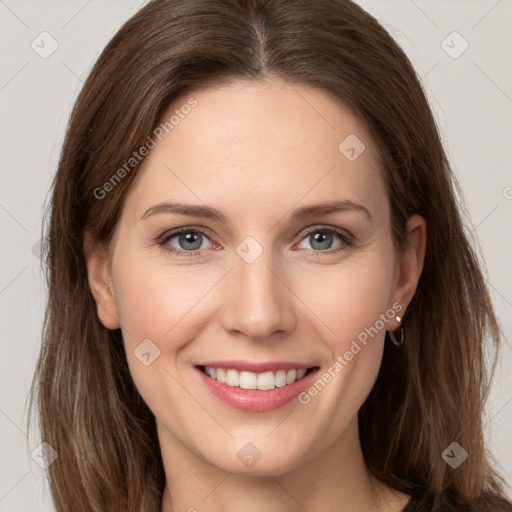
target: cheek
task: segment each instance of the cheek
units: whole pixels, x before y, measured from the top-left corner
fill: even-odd
[[[201,299],[206,296],[217,280],[216,276],[195,272],[191,268],[166,266],[161,263],[152,265],[151,258],[146,255],[127,252],[113,264],[117,307],[129,369],[137,389],[149,407],[153,412],[161,410],[162,403],[186,403],[189,398],[173,380],[182,350],[192,340],[197,337],[201,327],[195,316],[200,310]]]
[[[318,324],[324,334],[323,341],[330,354],[326,367],[322,369],[318,377],[321,382],[311,392],[312,407],[322,409],[331,419],[333,427],[331,434],[336,436],[337,428],[356,413],[372,388],[379,370],[384,346],[385,329],[395,314],[389,302],[392,282],[390,262],[381,251],[380,256],[376,253],[351,264],[341,265],[333,273],[332,268],[322,276],[319,271],[301,279],[300,293],[309,307],[318,317]],[[327,286],[319,286],[323,278]],[[317,393],[323,397],[319,400],[316,399]],[[310,399],[305,395],[303,404]]]
[[[152,265],[152,257],[135,254],[131,256],[127,254],[125,258],[120,258],[116,266],[115,280],[116,284],[116,303],[124,335],[126,331],[125,341],[127,348],[139,343],[145,338],[150,338],[159,346],[165,339],[166,350],[173,350],[172,341],[186,338],[186,329],[194,315],[195,310],[201,300],[216,283],[216,275],[209,276],[199,272],[192,267],[165,265],[160,262]],[[172,334],[176,332],[180,332],[180,337]]]
[[[343,353],[354,339],[378,322],[377,328],[383,331],[379,316],[385,314],[389,307],[392,280],[389,262],[386,258],[376,254],[361,261],[326,269],[321,268],[303,275],[298,283],[297,289],[297,295],[302,298],[312,312],[317,315],[332,349],[337,353]]]
[[[311,438],[304,445],[316,447],[310,452],[304,453],[304,458],[315,453],[317,449],[326,449],[340,435],[355,416],[370,392],[378,374],[383,352],[386,323],[381,315],[389,320],[393,319],[393,311],[388,303],[391,281],[385,261],[378,263],[376,259],[373,265],[352,265],[330,275],[329,286],[315,293],[310,292],[308,305],[318,316],[324,326],[321,331],[327,333],[323,340],[330,353],[329,360],[317,375],[317,380],[299,397],[299,401],[312,417],[322,418],[322,440]]]

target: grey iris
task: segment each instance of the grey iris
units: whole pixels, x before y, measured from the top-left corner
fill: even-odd
[[[187,232],[179,235],[179,241],[180,245],[185,249],[193,250],[197,250],[201,246],[202,238],[202,234],[195,232]]]
[[[310,235],[310,241],[311,247],[315,249],[322,250],[329,249],[332,242],[332,234],[330,233],[318,231],[314,234]],[[319,246],[315,246],[316,243]]]

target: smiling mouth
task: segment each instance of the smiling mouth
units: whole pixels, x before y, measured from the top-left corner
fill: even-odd
[[[282,369],[275,371],[268,371],[257,373],[246,371],[239,371],[235,369],[215,368],[201,365],[196,367],[210,378],[231,387],[241,389],[267,391],[272,389],[285,387],[294,383],[302,379],[318,367],[289,369]]]

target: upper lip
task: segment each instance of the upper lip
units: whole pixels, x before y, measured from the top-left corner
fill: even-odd
[[[234,360],[229,361],[208,361],[197,364],[196,366],[206,366],[215,368],[232,369],[240,371],[247,371],[255,373],[260,373],[268,371],[277,371],[283,369],[291,369],[312,368],[314,365],[299,362],[283,361],[251,362],[252,361]]]

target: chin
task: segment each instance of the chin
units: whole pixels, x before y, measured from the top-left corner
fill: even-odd
[[[235,441],[221,453],[211,454],[212,456],[205,458],[209,463],[223,471],[241,475],[254,476],[269,476],[269,473],[274,476],[287,473],[296,469],[304,464],[304,447],[303,445],[293,450],[279,442],[270,442],[261,437],[261,443],[257,440],[253,441],[239,442]]]

